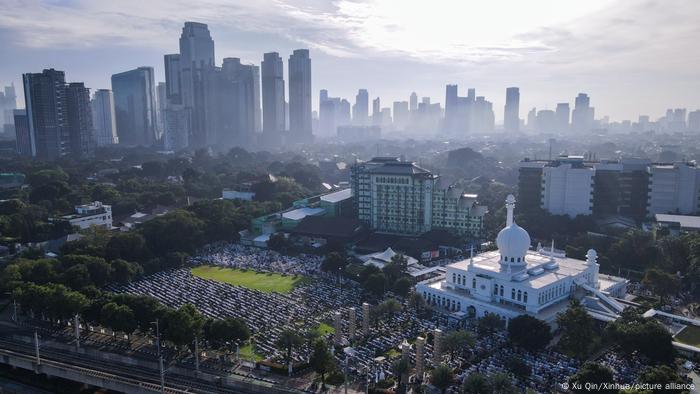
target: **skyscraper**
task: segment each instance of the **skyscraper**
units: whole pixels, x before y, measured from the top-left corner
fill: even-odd
[[[504,109],[504,127],[505,131],[515,132],[519,131],[520,120],[519,115],[519,104],[520,96],[518,87],[510,87],[506,89],[506,103]]]
[[[164,133],[164,123],[165,110],[167,103],[167,90],[165,82],[158,82],[156,86],[156,95],[157,117],[157,126],[158,130],[161,134]]]
[[[182,103],[185,107],[190,109],[191,123],[190,121],[189,144],[195,147],[201,147],[209,145],[212,141],[207,141],[205,96],[204,87],[205,74],[213,70],[215,63],[214,43],[206,24],[193,22],[185,22],[179,42],[180,52],[179,62]]]
[[[444,116],[444,130],[450,135],[457,136],[461,136],[470,130],[472,123],[472,113],[475,107],[473,99],[469,96],[461,98],[458,94],[458,85],[446,85],[445,115]],[[469,90],[474,93],[473,89]]]
[[[311,62],[308,49],[297,49],[290,55],[288,63],[289,73],[289,107],[290,133],[296,142],[310,142],[313,138],[312,132],[311,105],[311,91],[312,87],[311,76]]]
[[[154,73],[152,67],[140,67],[136,69],[112,75],[111,80],[114,99],[118,139],[120,144],[131,146],[150,146],[155,143],[159,135],[157,128]]]
[[[282,143],[281,141],[285,128],[285,92],[283,72],[283,61],[277,52],[264,53],[264,58],[261,64],[262,92],[263,124],[262,136],[264,145],[278,145]]]
[[[67,115],[68,137],[71,154],[77,157],[91,157],[94,153],[93,124],[89,90],[82,82],[71,82],[66,87],[66,97]]]
[[[393,103],[393,118],[394,128],[400,130],[404,130],[407,126],[410,119],[409,106],[408,101],[397,101]]]
[[[2,131],[4,125],[10,124],[14,124],[14,115],[13,110],[16,109],[16,97],[14,83],[9,86],[5,86],[4,91],[0,91],[0,131]]]
[[[258,123],[255,118],[258,113],[255,107],[259,108],[258,96],[254,91],[259,86],[255,81],[259,74],[258,66],[241,64],[240,58],[225,58],[221,70],[217,85],[213,89],[218,92],[216,99],[217,103],[212,103],[213,107],[219,110],[215,116],[220,120],[217,128],[218,134],[215,138],[217,145],[225,148],[236,146],[248,147],[253,141]]]
[[[89,90],[81,83],[71,83],[66,85],[64,72],[52,69],[47,69],[40,73],[29,73],[23,75],[26,111],[26,127],[22,126],[18,132],[18,150],[22,155],[27,153],[33,157],[45,160],[51,160],[70,155],[77,157],[87,157],[92,155],[93,146],[92,135],[92,117],[89,99]],[[23,121],[22,114],[17,114],[18,120]]]
[[[163,123],[164,129],[163,144],[165,149],[175,151],[187,148],[189,144],[189,134],[191,130],[191,108],[185,106],[183,102],[182,88],[181,58],[180,54],[169,54],[164,56],[165,84],[165,92],[166,102],[163,115]]]
[[[116,118],[114,106],[114,98],[111,90],[105,89],[100,89],[95,92],[91,103],[95,142],[97,146],[104,146],[118,143],[116,124]]]
[[[352,109],[352,116],[353,124],[360,126],[364,126],[369,124],[369,104],[368,91],[365,89],[359,89],[355,99],[355,103]]]
[[[409,103],[409,110],[412,112],[417,110],[418,108],[418,101],[417,94],[414,92],[412,92],[410,96]]]
[[[50,160],[64,156],[69,153],[69,141],[66,122],[65,87],[65,72],[52,69],[47,69],[40,73],[29,73],[23,75],[23,80],[30,146],[31,156],[41,159]]]
[[[13,120],[15,129],[16,141],[16,150],[18,155],[26,157],[32,157],[32,145],[29,128],[29,124],[26,109],[15,109],[13,112]]]
[[[558,103],[556,107],[556,120],[557,128],[559,132],[564,132],[569,129],[570,119],[570,108],[569,103]]]
[[[377,97],[372,101],[372,109],[373,107],[372,113],[373,125],[380,125],[382,120],[380,99],[381,98]]]
[[[587,94],[579,93],[575,100],[575,105],[572,114],[572,130],[579,132],[585,132],[589,131],[593,128],[594,118],[594,109],[590,105],[590,99]]]
[[[688,131],[693,132],[700,132],[700,110],[696,110],[688,113]]]

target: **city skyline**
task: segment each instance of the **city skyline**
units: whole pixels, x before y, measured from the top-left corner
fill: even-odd
[[[314,110],[319,108],[318,91],[324,88],[343,98],[352,99],[359,88],[367,88],[371,97],[381,97],[383,104],[406,100],[413,90],[444,105],[444,85],[456,83],[464,87],[474,87],[500,110],[505,104],[505,87],[516,86],[521,90],[520,118],[531,108],[554,110],[558,102],[570,102],[580,92],[589,93],[598,118],[608,115],[614,120],[636,119],[639,114],[661,117],[667,108],[687,108],[692,112],[700,101],[700,82],[692,77],[700,62],[700,56],[690,49],[700,35],[700,30],[692,23],[700,5],[689,1],[608,2],[602,0],[564,7],[551,1],[528,2],[526,6],[507,2],[471,9],[450,7],[440,3],[432,5],[429,13],[418,4],[397,9],[386,2],[329,2],[232,4],[214,1],[194,13],[179,2],[152,2],[136,16],[121,5],[118,13],[114,6],[76,1],[36,1],[29,4],[9,3],[0,15],[0,34],[8,44],[1,51],[9,55],[0,67],[0,83],[18,85],[23,72],[53,67],[65,71],[71,80],[81,80],[94,91],[109,87],[109,75],[141,66],[155,67],[156,82],[163,81],[162,54],[177,52],[172,37],[178,34],[185,19],[207,23],[217,46],[217,64],[225,57],[240,57],[243,63],[259,64],[265,52],[277,51],[284,60],[297,48],[309,48],[314,59],[312,97]],[[488,24],[475,18],[464,28],[459,15],[482,15]],[[44,16],[52,22],[39,26],[28,18]],[[662,34],[651,34],[645,30],[660,31],[671,25],[675,28]],[[501,18],[494,18],[503,6],[519,18],[505,12]],[[18,102],[22,103],[22,92],[18,90]],[[497,124],[503,121],[497,109]]]

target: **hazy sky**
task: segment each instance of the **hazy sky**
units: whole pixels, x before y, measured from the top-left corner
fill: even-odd
[[[178,37],[185,19],[208,23],[216,45],[217,64],[224,57],[240,57],[245,62],[259,64],[264,52],[278,51],[286,61],[293,48],[311,48],[313,76],[314,105],[317,109],[318,89],[327,88],[331,96],[343,96],[353,101],[357,88],[369,88],[370,98],[380,96],[385,107],[395,100],[407,100],[412,91],[444,104],[445,83],[459,83],[462,96],[470,86],[493,102],[498,123],[502,122],[505,87],[521,87],[521,118],[531,107],[554,109],[557,102],[571,101],[579,91],[588,93],[598,116],[609,115],[614,119],[634,119],[641,113],[657,117],[670,107],[700,108],[700,1],[696,0],[492,0],[486,1],[408,0],[247,0],[0,0],[0,84],[20,84],[22,72],[37,72],[49,67],[65,70],[69,81],[84,81],[91,89],[108,88],[111,74],[140,66],[154,66],[158,80],[163,80],[163,54],[178,52]]]

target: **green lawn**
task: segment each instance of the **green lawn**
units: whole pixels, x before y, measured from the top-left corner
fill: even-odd
[[[248,343],[242,347],[240,347],[239,352],[241,359],[259,361],[263,360],[263,356],[262,356],[256,352],[252,344]]]
[[[290,292],[297,286],[307,282],[311,279],[301,276],[288,276],[272,273],[261,273],[249,270],[243,270],[212,266],[199,266],[191,269],[192,274],[201,278],[214,280],[234,285],[257,290],[264,292],[276,292],[285,294]]]
[[[674,338],[678,342],[693,346],[700,347],[700,327],[690,325],[680,331]]]
[[[330,334],[335,333],[335,329],[331,326],[328,324],[321,322],[318,328],[316,329],[319,334],[319,335],[324,336]]]

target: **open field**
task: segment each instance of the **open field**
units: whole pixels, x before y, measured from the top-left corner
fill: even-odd
[[[249,270],[244,270],[213,266],[200,266],[190,269],[193,275],[201,278],[214,280],[233,285],[257,290],[268,293],[272,292],[276,292],[284,294],[291,292],[297,286],[301,284],[308,283],[311,279],[301,276],[289,276],[273,273],[262,273]]]
[[[700,347],[700,327],[690,325],[680,331],[674,338],[678,342],[693,346]]]

